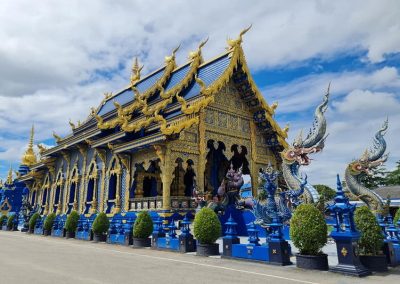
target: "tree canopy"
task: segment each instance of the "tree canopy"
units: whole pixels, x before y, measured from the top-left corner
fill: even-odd
[[[366,175],[361,181],[364,186],[368,188],[373,189],[382,186],[387,186],[400,185],[400,161],[396,162],[397,166],[396,167],[393,171],[388,171],[383,167],[381,166],[370,171],[373,173],[370,175]]]

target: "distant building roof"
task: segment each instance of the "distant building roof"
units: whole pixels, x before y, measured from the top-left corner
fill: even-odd
[[[376,188],[374,191],[380,196],[384,199],[386,199],[389,194],[390,196],[390,198],[393,199],[400,199],[400,185],[395,185],[397,186],[387,186]]]

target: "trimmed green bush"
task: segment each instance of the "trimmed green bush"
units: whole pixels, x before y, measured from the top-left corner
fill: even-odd
[[[197,240],[202,244],[213,244],[221,235],[221,224],[215,212],[210,208],[204,207],[195,215],[194,224],[194,234]]]
[[[68,232],[72,233],[76,231],[78,223],[79,218],[79,214],[76,211],[72,211],[68,216],[65,224],[65,228]]]
[[[93,232],[96,234],[103,234],[107,233],[110,224],[107,215],[103,212],[97,215],[93,223],[92,228]]]
[[[56,217],[56,214],[54,213],[50,213],[46,218],[44,224],[44,230],[46,230],[50,232],[52,229],[54,221]]]
[[[147,211],[143,211],[138,214],[136,221],[135,219],[135,221],[133,229],[133,237],[136,238],[147,238],[152,234],[153,230],[153,222],[150,215]]]
[[[299,250],[301,255],[318,255],[322,253],[321,250],[327,242],[327,226],[323,215],[314,205],[310,204],[301,204],[294,212],[290,222],[290,237],[294,244]]]
[[[397,225],[397,223],[400,219],[400,209],[398,209],[395,215],[394,220],[394,224]]]
[[[8,221],[6,221],[8,217],[6,216],[8,215],[2,215],[0,218],[0,227],[3,226],[4,223],[6,222]]]
[[[35,226],[35,225],[37,221],[40,217],[40,214],[38,213],[34,213],[31,217],[29,221],[29,228],[30,230],[34,230]]]
[[[7,227],[10,231],[13,227],[13,224],[16,216],[15,215],[14,213],[12,216],[11,214],[8,218],[7,223]]]
[[[354,218],[356,227],[361,232],[361,237],[358,242],[359,244],[360,254],[367,255],[377,255],[380,253],[383,243],[384,236],[378,223],[375,216],[367,206],[363,206],[356,209]]]

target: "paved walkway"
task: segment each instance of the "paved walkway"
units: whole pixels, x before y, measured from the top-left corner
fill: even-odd
[[[221,259],[217,257],[198,257],[191,254],[185,254],[157,251],[149,249],[135,249],[128,247],[88,242],[71,239],[67,239],[30,235],[24,233],[0,231],[0,283],[123,283],[231,283],[337,283],[378,283],[384,281],[388,283],[400,283],[400,269],[391,269],[390,273],[373,275],[367,278],[360,279],[327,272],[309,271],[298,269],[294,265],[287,267],[281,267],[249,262]]]

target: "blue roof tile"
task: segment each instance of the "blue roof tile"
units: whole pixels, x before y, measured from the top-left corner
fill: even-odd
[[[198,77],[208,86],[210,85],[223,74],[230,62],[229,53],[200,67],[198,71]],[[123,105],[133,101],[134,95],[132,91],[128,89],[115,96],[106,102],[99,110],[98,115],[102,116],[110,112],[115,109],[113,102],[114,100]],[[186,65],[174,72],[172,74],[165,87],[165,92],[171,89],[184,79],[190,70],[190,63],[187,63]],[[151,87],[163,76],[165,67],[163,68],[137,84],[136,87],[141,94]],[[186,93],[185,98],[189,99],[199,94],[200,92],[200,88],[198,84],[192,83],[190,87],[184,92]],[[152,98],[153,101],[158,98]]]

